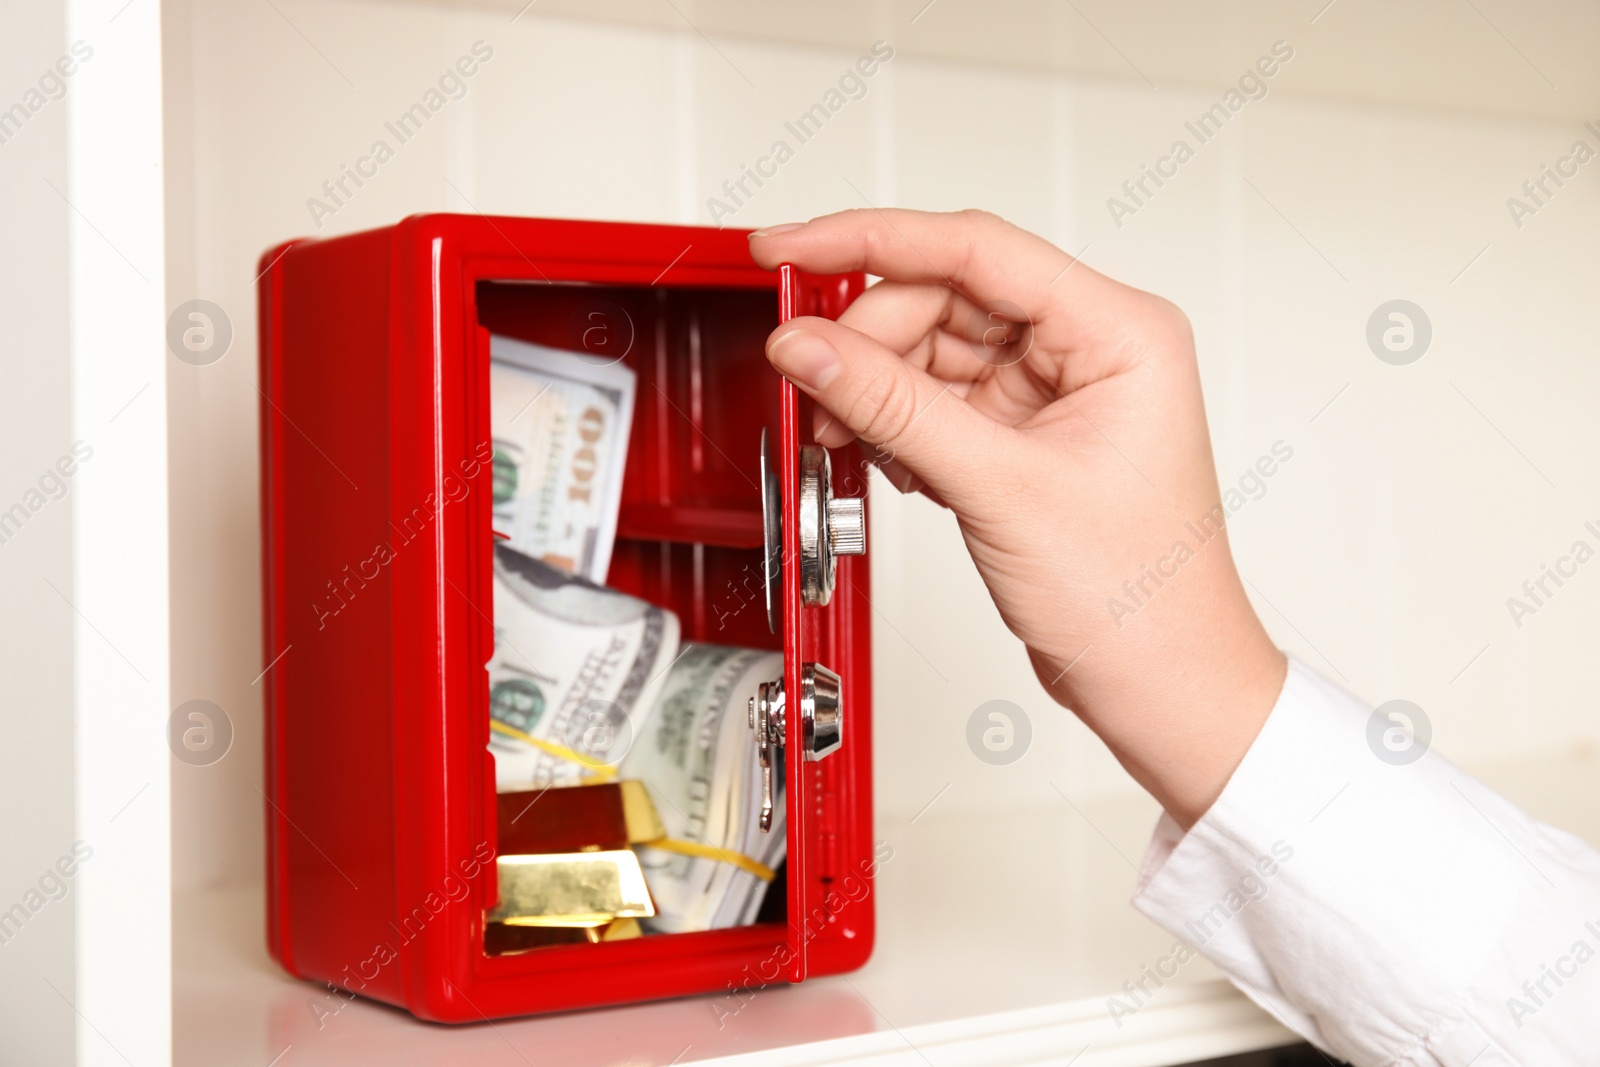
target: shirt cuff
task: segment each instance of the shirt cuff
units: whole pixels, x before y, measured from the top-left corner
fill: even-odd
[[[1393,723],[1291,659],[1282,693],[1266,723],[1216,803],[1188,833],[1163,815],[1144,859],[1134,906],[1218,966],[1252,999],[1309,1040],[1354,1062],[1433,1064],[1429,1036],[1458,1028],[1469,985],[1493,957],[1525,879],[1507,845],[1532,849],[1537,823],[1428,749],[1424,734],[1406,748]]]

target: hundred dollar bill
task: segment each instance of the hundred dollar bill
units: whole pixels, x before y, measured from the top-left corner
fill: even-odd
[[[605,581],[615,538],[636,387],[636,373],[623,365],[496,335],[491,337],[491,416],[493,443],[493,509],[495,529],[509,536],[513,548],[595,582]]]
[[[675,613],[571,575],[500,542],[495,548],[493,584],[495,651],[488,665],[492,751],[496,759],[496,787],[503,791],[580,783],[589,775],[580,757],[613,767],[639,735],[657,701],[679,647],[679,622]]]
[[[758,828],[761,793],[753,731],[748,726],[747,704],[761,682],[782,676],[780,653],[687,643],[671,668],[657,707],[620,767],[622,777],[644,781],[669,838],[709,845],[773,869],[785,859],[786,837],[781,801],[770,834]],[[733,862],[674,853],[644,845],[637,849],[659,914],[645,923],[654,932],[686,932],[752,923],[769,884]]]

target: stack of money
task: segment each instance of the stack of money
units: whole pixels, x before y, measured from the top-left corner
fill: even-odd
[[[498,790],[541,788],[615,776],[615,764],[638,737],[661,691],[679,647],[679,621],[674,613],[574,576],[500,542],[494,551],[494,653],[488,665],[491,724]]]
[[[786,837],[781,799],[770,834],[758,830],[761,792],[753,734],[748,725],[747,704],[760,683],[782,675],[781,653],[686,643],[666,680],[660,700],[620,767],[624,776],[645,782],[669,838],[700,847],[672,851],[647,844],[637,847],[658,913],[643,923],[650,932],[688,932],[753,923],[774,872],[785,856]]]
[[[493,440],[494,525],[518,551],[594,582],[604,582],[614,546],[636,386],[636,373],[622,364],[500,336],[491,335],[491,424]]]
[[[642,920],[646,932],[684,932],[752,923],[786,849],[781,800],[771,833],[759,832],[760,779],[745,707],[760,683],[782,675],[781,654],[680,642],[679,619],[670,611],[604,586],[617,530],[637,376],[624,366],[495,335],[491,339],[491,411],[494,446],[494,526],[503,539],[494,548],[494,653],[488,667],[497,788],[503,792],[580,785],[623,777],[643,781],[665,828],[662,838],[633,846],[655,905],[653,917],[635,909],[637,893],[627,888],[631,867],[618,855],[560,868],[532,861],[502,875],[502,888],[540,893],[564,879],[618,881],[617,924]],[[508,952],[577,935],[507,933],[518,919],[508,911],[495,924]],[[508,905],[512,910],[558,906],[540,897]],[[614,935],[629,936],[636,927],[622,925]]]

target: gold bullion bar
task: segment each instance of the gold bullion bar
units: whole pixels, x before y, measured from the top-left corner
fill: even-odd
[[[656,840],[666,836],[666,830],[650,797],[643,781],[630,779],[617,782],[629,841],[635,843]]]
[[[630,850],[502,856],[497,862],[501,903],[487,916],[488,921],[524,926],[597,927],[622,918],[650,918],[656,914],[637,856]]]
[[[485,934],[485,952],[491,956],[516,955],[543,948],[589,944],[596,944],[640,938],[643,932],[637,919],[623,917],[600,927],[545,927],[517,926],[496,922],[487,923]]]

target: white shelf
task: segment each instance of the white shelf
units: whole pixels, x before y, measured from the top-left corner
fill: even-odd
[[[828,1064],[1000,1066],[1074,1060],[1078,1067],[1167,1065],[1288,1043],[1294,1036],[1233,990],[1206,961],[1195,959],[1138,1012],[1113,1022],[1106,999],[1172,946],[1172,939],[1129,908],[1136,860],[1157,813],[1149,800],[1125,798],[983,817],[941,817],[936,808],[910,824],[880,825],[880,837],[895,848],[876,885],[880,937],[873,960],[860,972],[757,992],[733,1015],[727,998],[695,998],[462,1027],[427,1025],[396,1009],[358,999],[321,1021],[311,1004],[327,1004],[322,987],[288,978],[264,952],[261,890],[248,887],[180,895],[174,918],[176,1064],[232,1063],[300,1067],[365,1064],[494,1067],[527,1063],[614,1067],[699,1063],[793,1067]],[[1479,770],[1486,779],[1540,816],[1600,842],[1600,761],[1589,754]]]
[[[1147,800],[1118,800],[1001,816],[942,818],[936,807],[912,824],[879,827],[895,854],[882,866],[876,890],[880,931],[874,959],[860,972],[757,992],[741,1009],[729,998],[697,998],[456,1028],[422,1024],[396,1009],[359,1000],[320,1022],[311,1003],[326,1004],[321,987],[289,979],[264,950],[261,891],[256,887],[199,893],[179,900],[175,929],[177,1063],[269,1063],[287,1048],[277,1067],[370,1063],[475,1064],[559,1063],[579,1067],[714,1062],[782,1064],[938,1062],[1013,1063],[1092,1046],[1080,1064],[1168,1063],[1287,1042],[1292,1037],[1235,993],[1202,961],[1193,962],[1161,998],[1117,1026],[1108,1014],[1105,998],[1169,948],[1172,940],[1128,907],[1137,859],[1157,812]]]

